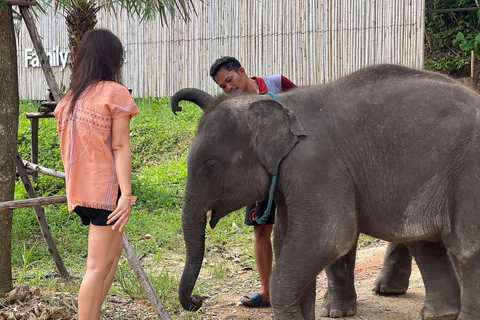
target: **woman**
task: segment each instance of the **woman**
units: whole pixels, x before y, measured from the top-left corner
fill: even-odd
[[[79,291],[78,300],[79,320],[87,320],[100,319],[101,306],[113,281],[123,246],[123,231],[130,217],[132,199],[131,182],[131,154],[129,137],[130,127],[130,119],[139,112],[126,87],[120,84],[123,50],[120,40],[110,31],[103,29],[97,29],[85,34],[76,58],[69,91],[56,107],[54,114],[58,120],[57,127],[60,138],[61,153],[66,175],[66,186],[69,211],[74,211],[81,217],[83,225],[89,225],[87,268]]]

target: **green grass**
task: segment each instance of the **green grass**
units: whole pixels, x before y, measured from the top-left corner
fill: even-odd
[[[173,115],[166,100],[141,99],[137,101],[141,113],[132,120],[131,133],[133,173],[132,180],[133,191],[138,197],[137,204],[133,207],[131,219],[126,229],[126,233],[138,256],[144,256],[142,263],[151,281],[163,302],[175,314],[184,314],[177,298],[177,289],[183,268],[178,267],[184,262],[185,252],[181,228],[181,208],[187,173],[186,167],[188,148],[194,136],[198,120],[203,112],[194,104],[184,105],[184,111],[177,116]],[[44,242],[35,214],[31,208],[15,210],[12,253],[13,274],[17,281],[26,282],[32,285],[55,290],[70,290],[76,294],[81,280],[75,278],[66,282],[55,278],[42,279],[43,275],[56,273],[55,264]],[[85,268],[88,229],[81,225],[80,219],[74,214],[68,212],[66,204],[44,206],[49,226],[65,265],[70,274],[82,276]],[[203,272],[216,278],[226,277],[228,271],[226,265],[222,262],[227,242],[245,243],[250,268],[254,265],[252,243],[253,232],[242,223],[243,215],[233,214],[226,218],[213,230],[207,229],[208,242],[206,255],[212,263],[205,266]],[[39,164],[48,168],[63,170],[55,119],[39,119]],[[111,294],[145,299],[144,294],[126,259],[122,257]],[[25,113],[38,111],[38,104],[22,101],[20,109],[18,146],[23,159],[30,160],[31,144],[31,127]],[[64,180],[39,175],[33,182],[38,196],[56,195],[65,193]],[[27,195],[22,184],[18,180],[15,192],[15,199],[25,199]],[[199,292],[205,292],[201,285],[195,289]]]
[[[194,136],[198,120],[203,112],[193,104],[183,104],[183,111],[175,118],[165,100],[142,99],[137,101],[141,113],[132,120],[131,140],[134,172],[132,179],[133,192],[138,196],[137,204],[133,207],[131,219],[126,229],[126,233],[138,256],[144,256],[142,263],[154,287],[165,305],[176,316],[185,319],[195,319],[195,315],[183,312],[177,298],[177,292],[185,257],[185,252],[181,228],[181,208],[187,173],[187,153]],[[27,208],[15,210],[13,234],[12,261],[14,277],[35,286],[76,293],[80,283],[80,279],[72,279],[66,282],[57,278],[40,279],[42,275],[56,273],[55,264],[45,244],[33,210]],[[239,211],[222,219],[214,230],[207,227],[206,261],[202,269],[202,276],[222,281],[229,276],[234,266],[255,270],[252,229],[245,226],[243,212]],[[50,229],[66,267],[70,274],[83,276],[87,252],[87,230],[76,215],[68,212],[66,205],[44,206]],[[63,170],[59,150],[55,119],[41,119],[39,126],[39,164],[48,168]],[[111,294],[145,299],[144,294],[127,261],[122,257]],[[36,112],[38,106],[30,102],[21,102],[18,148],[23,159],[30,160],[30,121],[24,116],[28,112]],[[56,195],[65,193],[64,181],[39,174],[33,183],[38,196]],[[209,281],[198,280],[194,293],[207,294],[209,289]],[[15,199],[26,199],[26,193],[22,184],[17,181],[15,193]]]

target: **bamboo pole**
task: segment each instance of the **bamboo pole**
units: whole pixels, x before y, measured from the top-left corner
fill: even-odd
[[[35,25],[34,19],[28,7],[24,6],[19,6],[20,10],[24,20],[37,54],[46,79],[48,85],[54,97],[57,104],[63,96],[59,88],[55,78],[48,58],[46,54],[42,43],[41,38]]]
[[[34,206],[33,208],[40,226],[42,234],[49,249],[49,251],[53,258],[59,273],[62,277],[67,278],[70,276],[58,251],[53,238],[50,231],[46,217],[42,206]],[[32,185],[28,176],[27,171],[19,154],[17,152],[16,166],[25,188],[30,199],[31,198],[37,198],[36,193]]]
[[[124,248],[125,255],[131,266],[134,272],[149,300],[157,313],[161,319],[170,320],[172,319],[169,314],[165,307],[160,300],[155,290],[151,284],[135,252],[127,238],[125,234],[123,234]]]
[[[50,204],[54,204],[63,203],[67,202],[67,197],[64,195],[60,195],[58,196],[53,196],[38,198],[34,198],[22,200],[18,200],[8,201],[0,203],[0,211],[4,211],[6,210],[23,208],[28,207],[33,207],[46,205]]]

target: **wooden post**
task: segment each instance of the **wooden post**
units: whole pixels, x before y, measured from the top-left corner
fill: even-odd
[[[38,119],[43,118],[54,118],[53,112],[47,112],[43,113],[27,113],[26,117],[31,121],[31,161],[36,164],[38,164],[39,160],[38,155],[39,157],[38,144],[39,121]],[[32,176],[36,179],[37,175],[35,172]]]
[[[475,53],[472,49],[471,54],[471,75],[473,84],[473,88],[476,90],[477,90],[478,74],[478,72],[476,75],[475,69],[476,71],[475,64]]]
[[[125,234],[123,234],[124,250],[126,257],[129,262],[147,297],[157,313],[161,320],[170,320],[172,319],[169,314],[165,307],[160,300],[155,290],[149,280],[145,272],[142,267],[140,262],[135,252],[127,238]]]
[[[34,211],[36,215],[44,238],[51,254],[55,262],[58,271],[61,276],[65,278],[69,278],[69,274],[65,266],[56,246],[52,235],[51,234],[46,217],[42,206],[34,206]],[[28,176],[27,171],[24,165],[23,161],[17,152],[17,164],[16,162],[17,169],[29,197],[30,198],[36,198],[36,193],[32,185]]]
[[[32,118],[30,119],[31,123],[31,159],[33,163],[38,163],[38,139],[39,123],[39,119],[37,118]],[[38,175],[34,172],[33,176],[34,180],[37,176]]]
[[[47,57],[39,34],[35,25],[35,21],[28,7],[24,6],[19,7],[32,41],[43,70],[47,83],[53,95],[56,102],[59,102],[63,95],[59,88],[50,65],[48,57]]]
[[[474,78],[474,60],[475,54],[473,50],[471,52],[471,77]]]

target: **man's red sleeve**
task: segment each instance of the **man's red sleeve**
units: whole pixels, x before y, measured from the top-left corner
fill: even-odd
[[[287,78],[282,75],[281,77],[281,81],[282,91],[284,92],[292,89],[297,87],[296,85]]]

